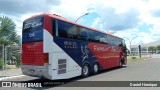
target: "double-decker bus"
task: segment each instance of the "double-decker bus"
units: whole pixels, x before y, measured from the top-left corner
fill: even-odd
[[[126,65],[127,61],[126,52],[126,47],[124,39],[104,32],[75,23],[65,19],[62,17],[58,15],[52,14],[40,14],[31,17],[27,19],[23,22],[22,41],[22,73],[25,75],[33,76],[38,77],[42,77],[53,80],[60,79],[67,79],[78,76],[82,75],[83,77],[87,77],[90,73],[96,74],[101,70],[109,69],[110,68],[119,66]]]

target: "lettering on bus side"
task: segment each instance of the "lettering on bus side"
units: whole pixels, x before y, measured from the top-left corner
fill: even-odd
[[[94,47],[94,51],[109,51],[109,47],[97,46],[96,44]]]
[[[64,46],[71,46],[69,47],[77,48],[78,47],[76,42],[66,41],[64,41]]]
[[[121,51],[121,48],[116,46],[108,47],[104,46],[100,46],[96,45],[92,48],[94,48],[94,51],[106,51],[119,52]]]
[[[121,48],[116,46],[112,46],[112,47],[111,51],[116,52],[120,52],[121,50]]]

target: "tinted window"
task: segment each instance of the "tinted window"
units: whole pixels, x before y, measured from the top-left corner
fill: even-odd
[[[89,40],[94,42],[98,42],[107,43],[107,35],[106,35],[102,33],[90,30],[89,35]]]
[[[89,36],[89,34],[90,34],[88,29],[84,28],[80,28],[80,32],[79,39],[82,40],[88,40]]]
[[[109,35],[108,34],[107,41],[109,45],[115,45],[114,42],[115,44],[114,37]]]
[[[22,43],[32,42],[41,41],[43,40],[43,16],[39,16],[39,17],[32,18],[25,21],[24,21],[23,25],[23,29],[22,33],[23,33],[22,39]]]
[[[64,22],[59,20],[58,23],[58,29],[59,37],[65,38],[69,38],[76,39],[78,36],[77,26],[69,23]]]
[[[96,41],[95,36],[96,35],[95,31],[90,30],[89,35],[89,41],[97,42],[99,41]]]
[[[106,35],[102,33],[98,32],[99,37],[99,41],[103,43],[107,43],[107,35]]]
[[[119,38],[108,35],[107,40],[108,44],[116,46],[122,46],[123,42],[123,40]]]
[[[55,21],[57,20],[53,19],[52,20],[52,24],[53,36],[56,36],[56,22]]]

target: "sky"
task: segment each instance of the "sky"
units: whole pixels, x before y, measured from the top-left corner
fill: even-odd
[[[3,15],[7,16],[13,20],[16,24],[16,30],[19,35],[23,35],[21,34],[22,28],[22,24],[25,19],[33,15],[35,15],[41,13],[51,13],[60,15],[68,20],[75,22],[77,18],[85,14],[85,13],[89,13],[89,14],[79,19],[77,23],[100,30],[111,33],[117,36],[124,38],[126,42],[127,46],[129,46],[129,41],[133,40],[132,41],[131,45],[143,45],[143,44],[155,41],[160,40],[160,4],[159,6],[160,1],[158,0],[30,0],[32,1],[24,0],[0,0],[0,16],[4,16]]]

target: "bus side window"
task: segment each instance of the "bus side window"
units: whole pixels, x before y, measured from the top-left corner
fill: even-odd
[[[67,37],[73,39],[77,39],[78,37],[78,33],[77,26],[72,24],[67,23]]]
[[[58,29],[59,37],[66,38],[67,38],[67,32],[65,23],[62,21],[58,20]]]
[[[109,45],[114,45],[114,41],[112,36],[108,35],[107,40]]]
[[[91,30],[89,30],[89,41],[94,42],[99,42],[97,41],[98,37],[96,36],[96,32]]]
[[[88,36],[89,33],[89,30],[85,28],[80,28],[80,33],[79,38],[80,40],[84,40],[87,41],[88,39],[89,34]]]
[[[107,35],[103,34],[104,33],[99,33],[100,39],[101,44],[102,43],[106,43],[107,45]]]
[[[76,39],[78,38],[78,33],[77,26],[69,23],[65,22],[59,20],[58,23],[58,31],[59,37],[65,38]]]
[[[58,23],[56,19],[52,18],[52,28],[53,36],[58,36]]]

